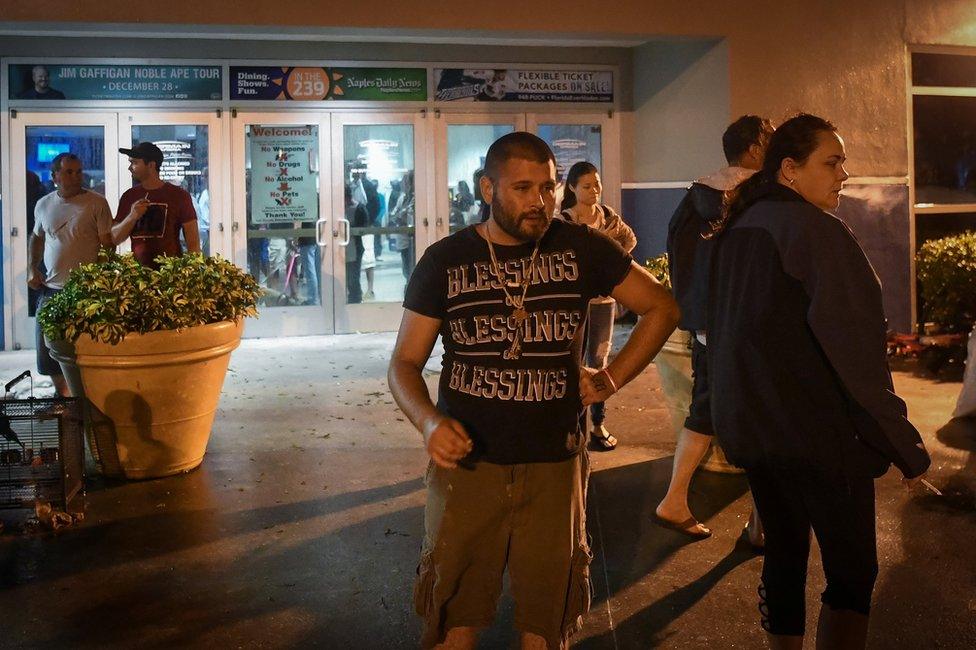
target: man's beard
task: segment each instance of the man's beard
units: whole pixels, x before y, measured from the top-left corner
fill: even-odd
[[[544,210],[524,212],[516,217],[509,216],[502,207],[500,201],[493,199],[491,206],[491,215],[498,226],[508,235],[518,240],[535,242],[542,238],[548,228],[551,221],[551,215],[547,215]],[[538,219],[532,217],[539,217]]]

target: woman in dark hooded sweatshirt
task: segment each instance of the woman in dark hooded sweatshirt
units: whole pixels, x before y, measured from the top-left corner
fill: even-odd
[[[765,529],[766,551],[759,594],[762,622],[772,648],[801,648],[805,629],[805,586],[811,527],[819,541],[826,580],[817,634],[817,648],[864,648],[871,597],[877,569],[873,480],[895,463],[910,487],[920,480],[931,461],[917,431],[908,420],[905,403],[894,394],[885,351],[886,326],[879,280],[850,230],[828,211],[835,210],[846,174],[844,145],[831,122],[803,113],[782,124],[772,136],[762,169],[727,195],[722,219],[714,225],[716,240],[711,276],[707,351],[713,391],[712,415],[720,441],[730,460],[745,469]]]

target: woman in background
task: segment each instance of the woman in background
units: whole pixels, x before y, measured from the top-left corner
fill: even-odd
[[[565,220],[589,226],[617,242],[629,253],[635,248],[637,240],[633,231],[613,209],[600,203],[602,187],[599,171],[592,163],[583,161],[575,163],[569,170],[559,214]],[[602,297],[590,301],[587,323],[584,364],[600,370],[606,366],[611,348],[616,301],[609,297]],[[601,402],[590,406],[591,422],[590,440],[592,449],[599,451],[614,450],[618,440],[603,425],[605,418],[605,404]]]
[[[415,223],[414,171],[410,170],[403,175],[401,183],[401,191],[397,196],[395,204],[389,209],[389,226],[403,228],[411,228],[410,232],[390,235],[395,248],[401,255],[403,277],[408,280],[415,265],[415,249],[413,228]]]
[[[350,236],[350,243],[345,248],[345,253],[347,296],[347,304],[357,304],[363,302],[363,294],[361,286],[361,275],[364,247],[361,236]],[[365,206],[356,201],[351,183],[346,183],[344,192],[345,218],[349,223],[349,228],[362,228],[367,224],[368,214]]]
[[[908,420],[906,405],[894,392],[886,355],[886,323],[879,280],[847,225],[829,213],[837,208],[846,174],[844,144],[829,121],[803,113],[781,124],[771,137],[762,168],[726,195],[722,218],[712,226],[716,237],[710,276],[707,355],[715,432],[730,462],[744,468],[765,530],[765,556],[759,593],[762,621],[771,649],[802,649],[805,630],[805,587],[812,529],[818,540],[826,580],[817,632],[817,648],[864,649],[872,594],[877,572],[874,480],[895,463],[909,486],[919,481],[931,462],[917,430]]]
[[[477,223],[478,212],[474,207],[476,203],[475,198],[468,184],[465,180],[460,180],[457,184],[456,192],[451,203],[450,214],[451,225],[456,226],[470,225],[472,223]]]

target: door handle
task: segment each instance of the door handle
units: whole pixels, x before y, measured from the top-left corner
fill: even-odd
[[[316,241],[317,245],[323,247],[327,245],[327,241],[325,239],[325,232],[324,228],[326,225],[328,220],[324,218],[316,220]]]
[[[344,234],[344,238],[338,242],[338,245],[343,247],[348,245],[350,241],[351,230],[350,229],[350,222],[344,218],[340,218],[336,220],[337,223],[343,225],[341,229]],[[338,237],[338,230],[333,234]]]
[[[217,226],[219,232],[224,232],[224,224],[221,222],[222,223],[218,223]]]

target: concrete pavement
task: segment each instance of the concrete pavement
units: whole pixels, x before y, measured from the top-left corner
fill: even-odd
[[[198,470],[182,476],[132,483],[93,480],[88,490],[88,516],[85,523],[57,534],[0,535],[0,647],[289,648],[416,648],[420,627],[411,612],[412,583],[422,532],[424,454],[419,437],[389,398],[384,375],[394,336],[381,334],[246,341],[233,357],[207,458]],[[589,518],[594,550],[594,605],[576,642],[579,648],[762,648],[755,594],[762,561],[736,541],[750,510],[746,484],[742,477],[699,473],[693,485],[692,508],[716,533],[710,540],[692,543],[651,523],[650,514],[667,487],[674,441],[653,365],[609,404],[608,427],[622,440],[618,451],[594,455]],[[960,384],[935,382],[904,372],[895,379],[935,458],[930,479],[947,494],[944,498],[904,491],[894,470],[878,482],[878,534],[881,571],[876,588],[870,640],[871,648],[976,648],[976,422],[947,422]],[[509,648],[512,602],[503,597],[495,626],[483,636],[483,648]],[[823,583],[819,562],[812,559],[808,589],[808,629],[812,631]],[[34,365],[32,351],[0,354],[0,380]]]

